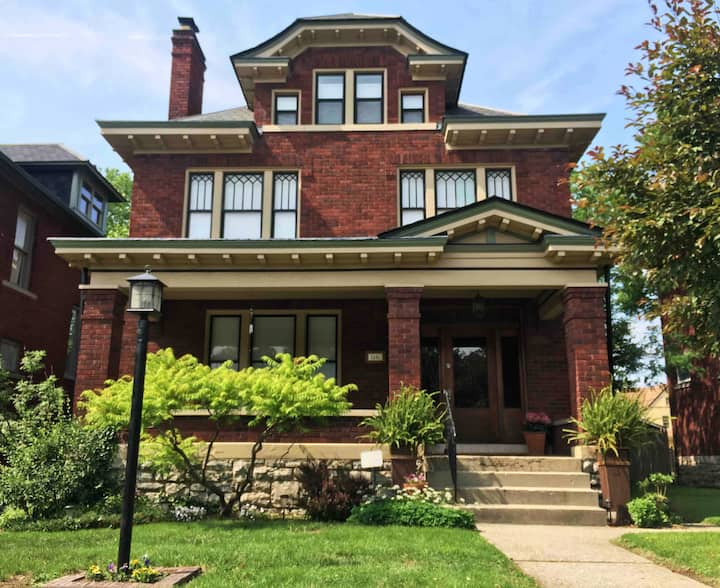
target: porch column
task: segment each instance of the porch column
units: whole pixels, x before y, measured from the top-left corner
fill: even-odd
[[[567,358],[571,400],[570,405],[573,416],[577,417],[583,400],[590,395],[591,390],[598,390],[608,385],[610,380],[605,319],[605,287],[568,287],[563,291],[565,341]]]
[[[401,384],[420,386],[421,375],[420,364],[420,312],[419,305],[422,292],[422,287],[387,287],[386,296],[388,308],[388,375],[389,395],[398,390]]]
[[[118,372],[125,308],[127,297],[118,290],[85,290],[81,324],[81,332],[74,392],[75,404],[83,391],[102,387],[106,379],[118,377]]]

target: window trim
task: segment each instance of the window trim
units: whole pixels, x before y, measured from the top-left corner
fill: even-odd
[[[270,238],[275,239],[275,216],[276,212],[289,212],[291,211],[295,213],[295,236],[292,238],[297,240],[299,232],[299,179],[299,172],[277,171],[273,171],[271,175],[272,181],[272,196],[270,213],[271,217]],[[280,174],[290,175],[291,174],[295,175],[296,182],[295,209],[276,209],[275,204],[276,185],[275,180],[276,176]]]
[[[335,308],[280,309],[265,308],[252,310],[253,317],[262,316],[295,316],[295,354],[299,356],[306,355],[307,345],[307,316],[336,316],[336,360],[337,364],[336,381],[339,385],[342,381],[342,360],[343,356],[342,335],[342,309]],[[205,310],[205,324],[203,358],[203,362],[209,366],[210,328],[213,316],[241,316],[240,351],[239,370],[251,366],[251,352],[250,319],[251,313],[249,308],[240,309],[223,307],[223,308]]]
[[[398,113],[398,120],[400,124],[408,125],[425,123],[429,122],[428,107],[428,88],[399,88]],[[423,99],[423,110],[422,108],[423,115],[421,123],[413,122],[404,122],[403,95],[420,95]],[[416,112],[418,109],[409,109]]]
[[[297,126],[301,124],[301,90],[291,90],[272,90],[272,115],[271,119],[273,125],[284,127],[287,126]],[[277,106],[277,97],[295,96],[297,99],[296,122],[293,124],[286,124],[288,123],[281,124],[277,122],[278,109]],[[284,112],[291,112],[289,111],[281,111]]]
[[[398,172],[398,199],[399,203],[398,226],[404,226],[402,216],[403,212],[407,210],[422,210],[422,220],[428,218],[427,213],[427,173],[423,173],[426,170],[414,169],[400,169]],[[422,183],[423,181],[423,208],[407,208],[403,207],[402,198],[402,177],[404,173],[413,173],[411,172],[421,173],[423,174]]]
[[[225,231],[225,217],[227,212],[252,213],[260,213],[260,238],[263,238],[263,230],[265,218],[265,197],[266,187],[265,189],[266,178],[265,173],[261,171],[227,171],[222,173],[222,190],[220,220],[220,225],[219,238],[226,239],[224,235]],[[233,209],[225,209],[225,183],[227,175],[253,175],[261,177],[261,203],[260,210],[242,210],[238,211]],[[212,233],[212,224],[211,226],[211,235]]]
[[[19,206],[15,218],[15,229],[13,233],[12,248],[12,252],[10,260],[10,268],[7,283],[18,289],[29,292],[32,275],[32,271],[37,228],[38,221],[37,216],[28,209],[23,206]],[[12,258],[17,248],[24,256],[24,274],[22,270],[18,276],[19,281],[12,281]],[[18,222],[20,219],[21,215],[27,217],[27,225],[24,248],[20,247],[16,244]]]
[[[347,76],[345,70],[322,70],[315,72],[314,89],[314,96],[313,123],[319,126],[344,125],[346,121],[346,111],[348,102],[347,81]],[[343,99],[319,99],[319,79],[323,76],[342,76]],[[342,117],[340,123],[320,123],[318,120],[320,102],[331,102],[335,103],[340,102],[342,107],[341,109]]]
[[[357,125],[380,124],[385,124],[386,115],[385,112],[385,70],[379,71],[357,70],[353,70],[353,124]],[[358,122],[358,104],[361,102],[377,102],[379,98],[358,98],[357,86],[358,82],[358,77],[365,75],[378,75],[381,77],[380,88],[380,120],[376,122]]]

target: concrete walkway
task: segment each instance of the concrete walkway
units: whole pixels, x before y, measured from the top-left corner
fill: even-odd
[[[636,529],[605,527],[481,524],[477,526],[483,536],[508,556],[527,574],[535,578],[541,586],[556,588],[612,588],[628,586],[634,588],[680,588],[701,587],[705,585],[654,563],[636,554],[610,543],[611,540]]]

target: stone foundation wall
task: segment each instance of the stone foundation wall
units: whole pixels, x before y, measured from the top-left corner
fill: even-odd
[[[713,487],[720,488],[720,456],[680,456],[678,459],[678,479],[680,484],[688,486],[705,487]]]
[[[254,481],[249,491],[244,494],[243,505],[253,506],[269,514],[285,516],[302,516],[304,512],[299,505],[299,498],[302,491],[298,476],[300,472],[299,467],[308,460],[258,459],[255,468]],[[160,479],[148,468],[141,465],[137,483],[138,493],[152,499],[195,498],[211,504],[217,502],[217,496],[208,493],[200,484],[181,484]],[[362,469],[359,460],[345,459],[330,459],[325,461],[333,471],[343,470],[348,471],[352,477],[364,479],[373,484],[390,484],[391,474],[390,461],[385,461],[381,469],[372,471]],[[243,479],[249,464],[249,459],[218,459],[211,462],[208,467],[213,480],[218,480],[223,487],[229,490],[232,484]]]

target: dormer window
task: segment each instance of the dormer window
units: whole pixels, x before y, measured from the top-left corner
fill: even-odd
[[[403,92],[401,95],[401,123],[421,123],[425,122],[425,94],[416,92]]]
[[[345,98],[345,78],[344,73],[333,73],[331,74],[318,74],[316,81],[316,124],[344,124]]]
[[[274,107],[274,124],[281,125],[295,125],[299,124],[299,96],[296,92],[295,94],[275,94]]]
[[[105,201],[98,192],[94,190],[89,184],[83,182],[80,189],[77,208],[79,212],[97,226],[102,228],[103,224],[106,205]]]
[[[354,122],[358,124],[379,124],[383,122],[383,73],[356,73],[354,90],[355,100],[355,109]]]

